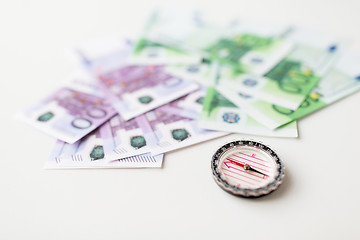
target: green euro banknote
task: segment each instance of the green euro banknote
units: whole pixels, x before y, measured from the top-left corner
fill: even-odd
[[[218,87],[219,92],[228,94],[226,95],[235,104],[245,109],[255,119],[269,128],[274,129],[278,128],[290,122],[303,117],[345,97],[359,90],[360,90],[360,57],[350,53],[344,53],[331,69],[325,74],[321,80],[311,93],[305,99],[297,110],[288,109],[262,100],[228,88]]]
[[[200,62],[202,57],[201,56],[182,47],[170,44],[165,44],[158,40],[164,38],[169,38],[168,41],[172,40],[167,36],[178,36],[198,28],[199,22],[201,22],[200,17],[197,17],[197,13],[193,11],[178,11],[170,8],[165,10],[157,10],[151,15],[146,25],[142,35],[136,44],[133,53],[128,60],[129,64],[146,65],[150,64],[154,65],[175,64],[195,64]],[[182,18],[184,22],[180,23],[177,21]],[[186,26],[182,29],[179,28],[179,25]]]
[[[330,37],[319,34],[315,34],[311,35],[308,31],[302,30],[294,30],[287,37],[295,43],[295,47],[288,56],[287,56],[272,69],[263,76],[247,73],[225,66],[221,69],[219,84],[230,88],[253,96],[263,100],[289,109],[296,110],[315,86],[321,78],[332,65],[339,55],[340,51],[339,49],[340,41]]]
[[[218,73],[218,69],[217,64],[218,63],[205,60],[204,59],[201,63],[195,64],[181,64],[169,65],[165,67],[166,72],[175,76],[194,81],[206,87],[211,86],[213,85],[215,80],[216,80]]]
[[[199,63],[202,57],[198,54],[190,53],[180,49],[173,48],[169,46],[154,42],[149,40],[146,36],[138,41],[134,50],[128,61],[129,64],[146,65],[150,64],[153,65],[176,64],[186,64]]]
[[[229,36],[219,37],[216,41],[212,43],[203,50],[209,54],[209,58],[231,66],[239,71],[244,73],[246,72],[259,75],[264,74],[277,64],[280,60],[284,58],[291,49],[293,45],[288,42],[284,41],[284,39],[277,37],[265,37],[252,32],[233,31],[239,33]]]
[[[200,56],[225,63],[243,72],[249,72],[262,75],[267,72],[273,67],[291,51],[293,44],[289,41],[284,40],[282,36],[289,28],[285,26],[270,26],[268,24],[246,21],[242,20],[235,23],[229,23],[221,26],[210,23],[207,19],[196,13],[187,13],[163,11],[159,11],[154,13],[149,22],[151,23],[146,35],[147,40],[152,42],[172,49],[181,50],[190,53],[194,53]]]
[[[247,114],[245,110],[236,106],[221,94],[213,87],[209,87],[203,103],[203,108],[199,122],[199,126],[208,129],[229,132],[234,132],[255,135],[282,137],[298,137],[297,125],[295,121],[277,130],[272,130],[267,128],[259,123]]]

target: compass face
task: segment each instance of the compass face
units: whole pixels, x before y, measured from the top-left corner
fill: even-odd
[[[252,141],[236,141],[227,144],[220,148],[214,155],[212,161],[212,166],[214,178],[218,185],[226,191],[238,196],[247,197],[259,197],[268,194],[276,189],[281,184],[284,174],[284,168],[276,153],[266,146],[260,143]]]

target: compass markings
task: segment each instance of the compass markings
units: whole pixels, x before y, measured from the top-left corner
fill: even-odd
[[[250,175],[263,179],[263,177],[259,176],[243,170],[232,166],[231,167],[229,163],[231,163],[231,161],[227,161],[229,162],[224,162],[224,163],[228,168],[232,168],[237,170],[241,172],[243,172]]]
[[[247,183],[251,185],[255,185],[254,184],[244,180],[231,175],[224,173],[225,176],[226,174],[226,176],[234,178]]]
[[[222,168],[225,172],[226,171],[233,173],[242,177],[244,177],[257,182],[262,182],[259,180],[255,179],[248,176],[246,176],[242,174],[238,173],[234,171],[228,170],[230,169]],[[260,178],[262,179],[261,176]]]
[[[263,164],[250,160],[246,158],[244,158],[234,154],[232,154],[233,156],[246,160],[254,163],[265,167],[270,168],[269,166]]]
[[[246,154],[241,152],[238,152],[238,153],[246,156],[251,157],[258,160],[265,162],[269,162],[268,161],[255,157],[255,154],[252,154],[252,156]]]
[[[238,162],[243,163],[241,164],[245,164],[246,163],[239,160],[228,157],[227,160]],[[250,166],[256,169],[263,170],[261,171],[270,172],[267,170],[263,169],[259,167],[255,167],[255,166],[249,164]]]

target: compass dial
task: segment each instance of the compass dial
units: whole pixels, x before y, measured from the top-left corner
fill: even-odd
[[[213,155],[212,164],[213,175],[218,185],[226,191],[238,196],[247,197],[259,197],[268,194],[278,188],[281,183],[284,176],[284,168],[276,153],[268,147],[260,143],[252,141],[236,141],[227,144],[222,147]]]

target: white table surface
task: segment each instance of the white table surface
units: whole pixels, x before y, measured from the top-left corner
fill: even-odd
[[[286,139],[248,136],[235,134],[167,154],[162,169],[63,170],[44,170],[43,165],[51,150],[55,140],[22,123],[13,120],[13,114],[32,103],[60,85],[63,79],[75,69],[64,55],[64,50],[74,43],[116,32],[132,32],[141,28],[149,11],[156,5],[163,5],[169,1],[98,1],[4,1],[0,3],[1,143],[0,188],[0,239],[221,239],[228,237],[234,239],[360,239],[360,183],[359,179],[360,159],[360,110],[360,92],[299,121],[300,138],[296,139]],[[317,30],[322,30],[353,41],[352,49],[360,54],[360,2],[342,0],[320,1],[311,0],[293,1],[238,1],[227,1],[182,1],[184,5],[196,5],[205,10],[219,13],[219,19],[231,15],[294,23]],[[221,190],[213,181],[210,169],[210,158],[215,150],[225,142],[243,138],[249,138],[263,142],[276,149],[286,166],[286,177],[282,186],[274,193],[264,198],[251,200],[234,197]]]

